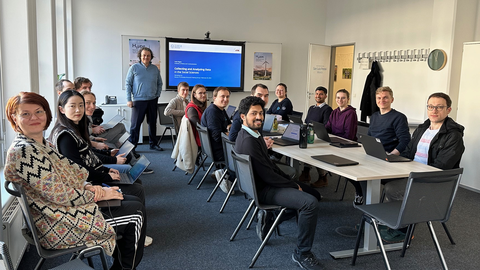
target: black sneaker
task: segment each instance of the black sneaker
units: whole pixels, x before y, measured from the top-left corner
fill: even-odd
[[[258,218],[256,229],[257,234],[260,240],[263,242],[270,229],[273,224],[273,215],[271,212],[264,210],[259,210],[257,218]]]
[[[137,151],[133,150],[131,152],[135,158],[135,159],[139,159],[140,157],[141,156],[137,153],[135,152]]]
[[[152,174],[155,172],[151,169],[146,168],[143,172],[142,174],[146,175],[147,174]]]
[[[157,145],[153,145],[153,147],[151,144],[150,149],[150,150],[163,151],[163,147],[162,149],[161,147]]]
[[[313,270],[318,270],[323,269],[320,264],[318,260],[316,258],[313,253],[309,252],[305,254],[300,254],[296,251],[294,251],[292,255],[292,260],[299,265],[302,269]]]

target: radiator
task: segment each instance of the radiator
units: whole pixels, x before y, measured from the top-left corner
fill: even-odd
[[[22,234],[21,228],[23,227],[24,221],[22,212],[21,207],[16,197],[11,197],[14,198],[7,203],[3,210],[2,216],[3,226],[3,240],[8,246],[12,261],[15,269],[17,269],[19,265],[28,244],[24,238]]]

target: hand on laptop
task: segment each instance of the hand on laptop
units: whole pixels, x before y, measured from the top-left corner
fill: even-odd
[[[109,174],[111,176],[112,180],[120,180],[120,176],[119,171],[114,169],[110,169]]]
[[[106,138],[99,137],[95,137],[94,140],[98,142],[103,142],[107,140]]]
[[[118,153],[119,149],[112,149],[111,152],[111,156],[114,156]]]
[[[105,132],[105,130],[102,126],[98,126],[92,125],[92,133],[95,134],[101,134]]]
[[[110,188],[103,187],[103,188],[105,191],[105,196],[102,197],[99,201],[115,199],[118,199],[123,200],[123,194],[120,192],[118,192],[119,187],[108,187]]]
[[[391,152],[389,153],[395,155],[399,156],[400,154],[400,152],[396,149],[395,149]]]
[[[117,161],[116,164],[125,164],[125,163],[127,159],[125,156],[126,153],[122,153],[124,154],[121,154],[117,156],[116,157]]]

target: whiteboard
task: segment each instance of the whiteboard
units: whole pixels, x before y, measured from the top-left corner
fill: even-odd
[[[244,87],[244,91],[249,92],[252,86],[258,83],[262,83],[268,86],[270,91],[274,91],[276,86],[281,80],[281,66],[282,44],[278,43],[258,43],[246,42],[245,47]],[[125,84],[126,74],[128,73],[129,65],[129,39],[139,39],[156,40],[160,41],[160,73],[164,82],[162,91],[166,88],[165,80],[166,76],[165,51],[165,37],[145,36],[123,35],[121,36],[122,56],[122,74],[121,78],[122,80],[121,84],[124,91],[125,89]],[[261,52],[272,53],[272,76],[271,80],[253,80],[254,56],[255,52]]]

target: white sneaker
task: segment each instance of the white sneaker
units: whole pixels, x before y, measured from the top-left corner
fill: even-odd
[[[215,171],[215,175],[216,177],[217,183],[221,181],[222,180],[222,181],[219,187],[223,192],[228,194],[228,192],[229,190],[225,179],[223,179],[223,181],[221,178],[224,172],[222,169],[220,169]]]
[[[145,239],[144,247],[146,247],[150,246],[153,242],[153,238],[152,238],[148,236],[146,236]]]

